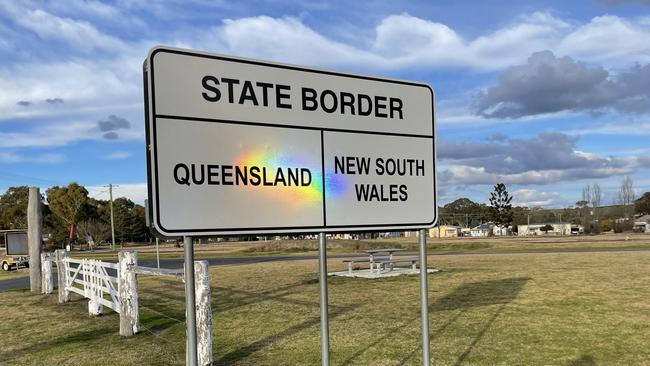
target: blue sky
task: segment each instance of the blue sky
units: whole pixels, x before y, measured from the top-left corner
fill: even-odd
[[[630,175],[638,196],[650,188],[650,0],[533,1],[338,1],[319,3],[304,1],[137,1],[96,2],[78,1],[0,1],[0,192],[13,185],[35,185],[44,188],[76,181],[87,186],[94,197],[107,199],[106,183],[118,184],[116,196],[124,195],[141,203],[146,195],[146,173],[141,65],[150,47],[159,44],[352,72],[427,82],[436,90],[437,104],[439,202],[443,204],[462,196],[486,203],[492,185],[503,180],[519,205],[561,207],[576,203],[584,185],[598,183],[604,194],[602,204],[613,203],[621,180]]]

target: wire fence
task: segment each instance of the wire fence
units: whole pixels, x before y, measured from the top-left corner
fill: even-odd
[[[140,274],[138,280],[140,319],[140,330],[150,336],[155,337],[157,346],[155,351],[163,358],[166,364],[184,364],[185,358],[186,323],[185,318],[184,285],[182,281],[154,276],[148,276]]]

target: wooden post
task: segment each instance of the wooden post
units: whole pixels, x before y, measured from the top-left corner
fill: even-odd
[[[42,280],[42,294],[51,294],[53,291],[53,287],[52,264],[52,259],[51,254],[47,253],[41,253]]]
[[[37,293],[42,290],[41,279],[41,257],[42,235],[42,222],[41,199],[38,187],[30,187],[29,191],[27,213],[28,233],[29,270],[30,276],[30,290]]]
[[[88,281],[85,286],[89,288],[89,295],[88,310],[90,316],[98,316],[103,314],[103,305],[98,301],[103,295],[101,290],[102,280],[100,277],[99,264],[100,260],[87,260],[84,270],[88,272],[87,279]]]
[[[118,290],[120,302],[120,336],[131,336],[139,331],[138,295],[137,281],[135,272],[131,270],[131,266],[136,266],[138,262],[137,256],[137,252],[129,251],[120,251],[118,254],[119,261],[118,280]]]
[[[211,365],[213,361],[212,348],[212,322],[210,277],[207,261],[194,261],[196,305],[197,344],[197,352],[198,366]]]
[[[71,294],[66,288],[68,271],[67,270],[68,264],[65,260],[69,256],[68,252],[62,249],[60,249],[55,251],[56,263],[57,263],[58,283],[58,302],[61,303],[71,302]]]

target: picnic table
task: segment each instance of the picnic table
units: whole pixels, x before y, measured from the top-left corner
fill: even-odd
[[[365,250],[364,252],[368,254],[368,258],[345,259],[343,262],[348,264],[348,272],[352,275],[353,265],[355,263],[369,263],[370,272],[376,272],[378,275],[383,270],[388,263],[389,267],[389,271],[393,271],[395,263],[407,262],[411,264],[413,270],[416,270],[416,264],[418,260],[417,258],[403,258],[395,259],[393,256],[394,253],[406,250],[399,248],[385,248],[381,249],[375,249]]]
[[[392,260],[393,258],[393,253],[401,251],[403,251],[406,249],[394,248],[387,248],[383,249],[375,249],[365,250],[365,252],[369,255],[371,262],[374,260],[376,254],[383,253],[384,253],[384,255],[388,254],[388,258]]]

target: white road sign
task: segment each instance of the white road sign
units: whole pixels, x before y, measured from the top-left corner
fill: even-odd
[[[433,90],[426,84],[356,75],[165,47],[155,47],[150,52],[144,64],[145,101],[147,128],[149,201],[154,229],[168,236],[306,232],[343,232],[365,230],[404,230],[430,227],[436,222],[434,97]]]

